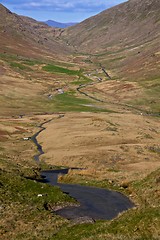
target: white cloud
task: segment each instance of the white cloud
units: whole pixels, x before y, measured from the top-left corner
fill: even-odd
[[[13,1],[6,3],[13,6],[14,8],[26,10],[43,10],[50,11],[52,10],[64,12],[63,11],[73,12],[75,11],[79,12],[81,11],[88,12],[86,11],[92,12],[99,11],[103,10],[120,3],[124,2],[126,0],[22,0],[24,1],[18,0],[11,0]],[[6,1],[1,1],[2,5],[4,3],[5,5]]]

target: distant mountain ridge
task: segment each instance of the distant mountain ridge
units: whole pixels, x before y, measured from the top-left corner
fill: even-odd
[[[68,23],[63,23],[57,22],[53,20],[49,20],[44,22],[45,23],[49,26],[52,27],[61,28],[65,28],[76,25],[78,23],[74,22]]]

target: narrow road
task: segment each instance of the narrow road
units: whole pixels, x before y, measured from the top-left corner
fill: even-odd
[[[76,219],[82,217],[86,217],[91,218],[97,220],[99,219],[110,220],[116,217],[120,213],[134,207],[134,204],[124,195],[118,192],[100,188],[84,186],[72,184],[62,184],[57,182],[59,172],[67,175],[68,169],[63,169],[61,170],[42,171],[41,174],[45,179],[48,183],[54,186],[59,186],[62,191],[68,194],[79,202],[80,206],[75,206],[65,207],[61,209],[56,211],[57,214],[62,216],[68,219]]]

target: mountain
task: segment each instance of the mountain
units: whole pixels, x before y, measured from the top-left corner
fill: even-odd
[[[49,20],[45,22],[48,26],[59,28],[65,28],[76,25],[78,23],[62,23],[51,20]]]
[[[15,14],[10,11],[1,4],[0,5],[0,50],[1,52],[5,51],[6,52],[26,55],[31,57],[33,55],[51,55],[55,54],[58,56],[68,53],[68,51],[64,44],[60,41],[59,36],[62,31],[48,26],[44,23],[39,22],[31,18],[26,17]]]
[[[133,78],[137,76],[145,77],[153,74],[158,76],[160,49],[160,13],[159,15],[160,7],[160,0],[129,0],[129,1],[106,10],[97,15],[90,18],[76,25],[65,30],[62,35],[65,41],[67,41],[69,45],[73,46],[77,52],[87,53],[96,55],[98,61],[107,65],[107,68],[117,68],[118,74],[124,73],[122,75],[130,74]]]
[[[90,18],[73,27],[70,28],[65,31],[65,36],[70,42],[72,44],[78,47],[78,49],[83,50],[87,52],[92,52],[100,51],[112,46],[117,46],[115,47],[120,48],[123,46],[144,43],[144,41],[150,41],[154,38],[158,37],[160,30],[160,17],[159,13],[160,7],[160,0],[129,0],[129,1],[106,10],[97,15]]]

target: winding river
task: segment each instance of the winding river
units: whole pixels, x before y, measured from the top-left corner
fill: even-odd
[[[116,217],[120,213],[134,207],[134,204],[124,195],[120,193],[115,191],[111,191],[106,189],[86,186],[75,184],[66,184],[58,183],[58,174],[67,174],[69,169],[58,169],[56,170],[49,170],[41,172],[41,176],[44,178],[45,182],[54,186],[58,186],[63,192],[68,194],[79,202],[79,205],[75,206],[65,207],[56,211],[57,214],[64,217],[68,219],[77,219],[82,217],[86,217],[91,218],[95,220],[102,219],[106,220],[110,220]],[[37,138],[38,134],[46,129],[42,125],[48,122],[44,122],[41,126],[41,130],[36,133],[31,139],[36,145],[39,152],[34,158],[38,163],[39,159],[39,156],[44,153],[41,145],[38,143]]]

